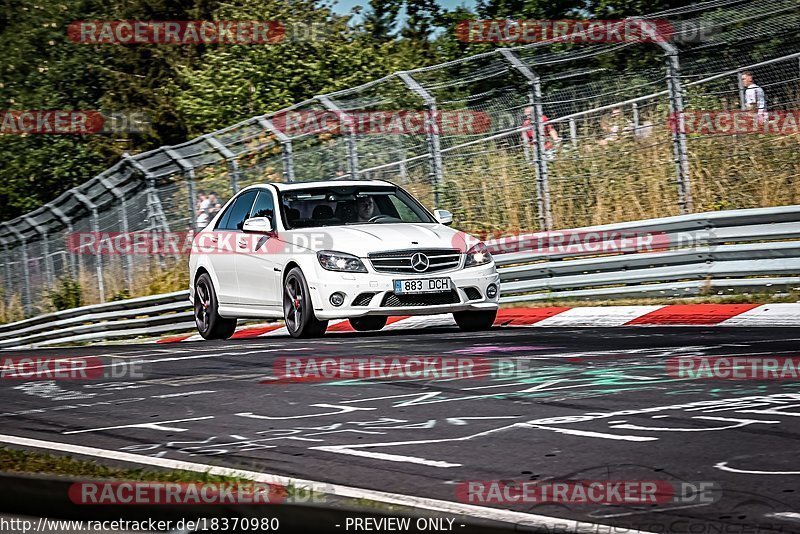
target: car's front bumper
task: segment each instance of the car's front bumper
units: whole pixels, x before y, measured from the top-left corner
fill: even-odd
[[[320,267],[312,275],[307,277],[316,317],[321,320],[368,316],[413,315],[424,315],[462,311],[494,310],[498,308],[499,291],[499,276],[493,263],[488,265],[438,273],[431,273],[423,275],[389,274],[371,272],[367,273],[346,273],[326,271]],[[449,278],[452,282],[453,294],[430,294],[402,297],[394,296],[394,279],[422,279],[426,278]],[[337,307],[333,306],[330,301],[331,295],[338,292],[345,294],[344,305]],[[490,284],[497,286],[498,290],[494,298],[488,298],[485,293]],[[363,296],[372,293],[371,297]]]

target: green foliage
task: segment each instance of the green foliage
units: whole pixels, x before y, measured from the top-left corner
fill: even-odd
[[[496,44],[465,43],[456,39],[455,28],[459,21],[478,18],[617,18],[687,5],[694,0],[479,0],[475,13],[462,6],[447,10],[434,0],[370,0],[347,15],[335,14],[324,0],[237,0],[128,0],[124,2],[103,2],[99,0],[0,0],[0,109],[134,111],[152,118],[153,128],[146,133],[84,136],[0,135],[0,221],[8,220],[32,209],[87,180],[118,160],[123,152],[135,153],[184,140],[257,114],[270,113],[325,92],[340,90],[370,81],[396,71],[427,66],[494,49]],[[282,42],[266,45],[131,46],[77,44],[66,37],[70,22],[84,20],[264,20],[281,21],[290,31]],[[598,59],[590,66],[622,71],[656,64],[657,47],[629,47]],[[450,100],[492,89],[494,80],[461,85]],[[325,30],[314,39],[293,39],[297,28],[313,26]],[[750,55],[763,56],[773,54],[782,40],[754,46]],[[432,75],[458,79],[467,67],[456,66]],[[404,98],[391,93],[381,106],[404,106]],[[264,164],[264,176],[277,177],[272,163],[253,160],[245,165]],[[324,164],[339,168],[341,164],[331,159]],[[699,66],[706,57],[699,55],[693,59]],[[725,53],[738,55],[742,51],[732,48]]]
[[[82,301],[81,286],[79,282],[69,277],[63,277],[57,280],[54,288],[50,291],[49,296],[52,307],[57,311],[65,310],[82,306]]]

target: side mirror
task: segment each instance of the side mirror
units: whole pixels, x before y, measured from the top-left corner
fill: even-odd
[[[446,210],[442,209],[435,209],[433,212],[434,217],[440,224],[447,225],[451,225],[453,221],[452,213]]]
[[[272,231],[272,225],[270,221],[267,217],[254,217],[252,218],[246,219],[243,225],[242,230],[249,233],[262,233],[266,234]]]

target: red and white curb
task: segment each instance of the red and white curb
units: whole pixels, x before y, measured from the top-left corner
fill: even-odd
[[[773,304],[698,304],[678,305],[557,307],[500,309],[494,326],[507,327],[609,327],[632,326],[685,326],[800,327],[800,303],[777,303]],[[406,316],[390,317],[387,326],[382,330],[411,330],[438,327],[456,326],[450,313],[426,316]],[[246,339],[289,335],[283,323],[269,323],[261,325],[239,327],[232,339]],[[355,332],[346,319],[330,322],[327,333]],[[169,343],[202,340],[198,334],[183,334],[160,339],[157,343]]]

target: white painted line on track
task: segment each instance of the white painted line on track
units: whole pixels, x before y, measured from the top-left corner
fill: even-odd
[[[61,432],[65,435],[102,431],[109,430],[113,430],[129,428],[142,428],[167,431],[182,432],[188,430],[182,428],[166,426],[175,423],[194,421],[213,419],[215,416],[205,416],[201,417],[155,422],[140,423],[114,426]]]
[[[654,534],[649,532],[611,527],[605,525],[534,514],[414,496],[299,479],[278,475],[170,459],[151,457],[98,448],[0,434],[0,443],[50,450],[170,469],[175,469],[224,476],[245,478],[257,482],[287,486],[292,485],[300,487],[324,487],[327,493],[344,498],[363,499],[433,511],[441,513],[460,515],[527,526],[534,526],[552,531],[565,531],[577,534],[594,534],[612,529],[617,533]]]

